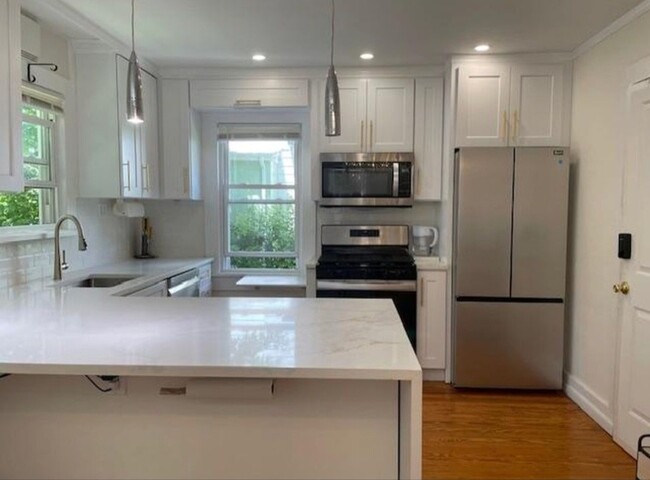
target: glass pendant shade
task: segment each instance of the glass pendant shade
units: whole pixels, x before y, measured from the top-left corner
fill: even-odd
[[[141,73],[139,65],[135,51],[132,51],[129,62],[127,77],[127,119],[129,123],[139,124],[144,122],[143,101],[143,93]]]
[[[325,109],[326,115],[325,122],[326,136],[341,136],[340,113],[340,103],[338,82],[334,66],[332,64],[329,68],[325,92]]]

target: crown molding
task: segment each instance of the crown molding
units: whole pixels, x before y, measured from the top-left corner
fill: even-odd
[[[649,11],[650,11],[650,0],[644,0],[644,1],[629,11],[580,45],[572,51],[572,58],[576,58],[582,55],[613,34],[629,24],[637,18]]]

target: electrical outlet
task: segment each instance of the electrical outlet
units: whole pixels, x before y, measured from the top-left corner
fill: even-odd
[[[104,216],[108,214],[109,206],[105,203],[103,202],[99,204],[99,216]]]
[[[127,381],[126,377],[117,377],[116,381],[104,382],[105,385],[110,386],[111,390],[110,392],[106,392],[110,395],[127,395]]]

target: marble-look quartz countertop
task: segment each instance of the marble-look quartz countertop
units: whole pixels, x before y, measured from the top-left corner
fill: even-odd
[[[264,298],[159,298],[128,297],[124,295],[191,268],[209,263],[211,259],[191,260],[133,261],[74,273],[60,282],[45,280],[10,289],[0,294],[0,373],[39,374],[154,376],[182,376],[406,380],[419,379],[421,369],[391,300]],[[77,288],[66,284],[90,274],[137,275],[141,277],[110,289]]]

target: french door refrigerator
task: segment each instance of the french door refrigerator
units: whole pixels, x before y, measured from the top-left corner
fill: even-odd
[[[454,347],[453,378],[455,386],[464,387],[558,389],[562,388],[564,332],[564,309],[569,177],[568,148],[463,148],[456,151],[455,165],[454,238]]]

